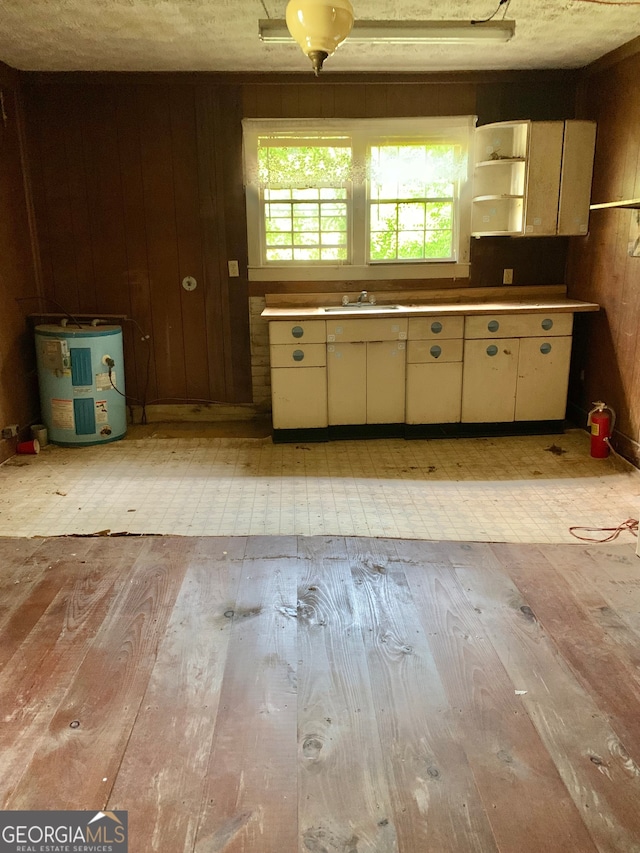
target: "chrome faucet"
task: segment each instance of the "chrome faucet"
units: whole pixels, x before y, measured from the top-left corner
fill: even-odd
[[[368,301],[368,293],[366,290],[362,290],[360,294],[357,299],[357,304],[361,304]]]

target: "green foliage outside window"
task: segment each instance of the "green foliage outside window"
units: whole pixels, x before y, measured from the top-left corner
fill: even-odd
[[[349,240],[351,208],[352,151],[344,138],[332,146],[309,140],[310,144],[262,144],[258,150],[258,167],[263,215],[265,261],[270,262],[344,262],[350,258]],[[457,149],[455,145],[435,144],[383,144],[369,147],[366,166],[369,206],[368,261],[407,261],[448,260],[454,258],[454,204],[457,190],[455,182]]]
[[[455,187],[454,181],[456,149],[453,145],[406,144],[396,145],[372,146],[370,150],[370,198],[369,259],[373,261],[448,259],[453,257],[453,206]]]

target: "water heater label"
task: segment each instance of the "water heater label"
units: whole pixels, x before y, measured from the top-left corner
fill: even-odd
[[[60,372],[68,370],[70,366],[69,349],[67,340],[48,339],[43,341],[42,350],[41,349],[43,366],[55,372]]]
[[[105,400],[95,401],[95,416],[96,424],[104,424],[108,423],[108,416],[107,401]]]
[[[74,415],[73,400],[59,399],[51,399],[51,412],[52,426],[54,429],[75,430],[75,422]]]
[[[108,372],[96,374],[96,388],[98,391],[111,390],[113,385],[117,386],[116,373],[112,368],[110,379]]]

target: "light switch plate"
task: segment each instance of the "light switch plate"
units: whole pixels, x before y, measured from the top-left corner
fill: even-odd
[[[229,260],[228,265],[229,277],[239,277],[239,264],[237,260]]]

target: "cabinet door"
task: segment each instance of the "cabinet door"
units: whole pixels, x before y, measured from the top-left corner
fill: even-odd
[[[322,427],[327,427],[327,373],[325,367],[311,367],[307,368],[271,368],[272,396],[272,420],[274,429],[288,429]]]
[[[413,424],[451,423],[460,421],[462,381],[462,361],[451,363],[420,363],[407,365],[406,390],[406,423]]]
[[[596,131],[596,123],[591,121],[567,120],[565,126],[558,220],[558,234],[567,235],[585,235],[588,230],[589,211]]]
[[[520,341],[517,389],[515,411],[515,420],[560,420],[565,418],[571,346],[571,337],[552,337],[548,339],[540,338],[525,338]]]
[[[531,122],[524,228],[526,236],[555,235],[557,228],[558,206],[564,125],[562,121],[543,122]]]
[[[464,357],[462,399],[462,421],[485,423],[514,421],[515,401],[518,366],[519,339],[503,339],[465,340]]]
[[[372,342],[367,344],[366,385],[367,400],[366,411],[366,422],[392,424],[404,422],[405,406],[405,378],[406,346],[404,342],[388,342]]]
[[[367,409],[366,405],[367,383],[366,343],[331,344],[327,345],[328,397],[328,425],[365,424]]]

